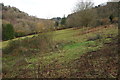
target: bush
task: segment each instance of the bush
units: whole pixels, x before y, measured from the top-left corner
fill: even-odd
[[[31,37],[33,38],[28,38],[26,37],[25,39],[19,40],[10,41],[7,47],[3,49],[3,53],[7,53],[5,54],[10,53],[30,53],[28,54],[33,53],[38,53],[38,52],[42,53],[52,51],[54,47],[54,43],[52,39],[52,34],[48,33],[50,34],[45,34],[47,33],[36,36]]]
[[[100,20],[102,26],[103,25],[109,24],[109,19],[105,18]]]
[[[61,25],[65,25],[66,23],[66,17],[64,16],[61,20]]]
[[[86,40],[88,41],[92,41],[97,40],[102,38],[103,37],[99,34],[95,35],[97,36],[90,37]]]
[[[2,40],[9,40],[14,38],[14,29],[12,24],[2,24]]]
[[[118,23],[118,17],[114,17],[116,18],[113,18],[113,23]]]
[[[21,37],[25,36],[25,33],[23,32],[15,32],[15,37]]]

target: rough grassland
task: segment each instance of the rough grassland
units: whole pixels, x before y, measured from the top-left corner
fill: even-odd
[[[59,47],[57,51],[41,54],[41,52],[34,54],[30,54],[27,57],[25,53],[24,56],[25,54],[24,58],[22,53],[19,53],[19,55],[5,54],[3,54],[3,77],[7,78],[9,77],[28,78],[40,78],[38,77],[47,78],[54,78],[73,77],[105,77],[107,76],[102,76],[103,74],[102,73],[104,69],[97,68],[97,70],[92,70],[90,66],[86,67],[85,64],[88,64],[89,60],[88,55],[94,53],[98,56],[96,57],[89,57],[91,58],[95,58],[91,61],[95,62],[94,64],[98,64],[101,66],[102,66],[100,62],[99,64],[99,54],[103,54],[102,53],[107,55],[104,51],[100,50],[105,48],[107,50],[109,49],[104,47],[109,47],[109,45],[105,46],[103,45],[108,44],[113,42],[113,38],[118,35],[118,29],[116,25],[110,25],[106,27],[102,26],[95,28],[91,28],[73,29],[74,28],[62,30],[56,31],[53,32],[54,36],[53,37],[55,43],[59,43],[58,44]],[[114,73],[110,73],[109,75],[106,75],[111,78],[112,77],[116,77],[116,69],[111,69],[114,70]],[[93,38],[97,36],[99,34],[102,38],[90,41],[88,39],[93,37]],[[9,41],[5,42],[3,42],[3,46],[7,47]],[[103,56],[103,57],[101,58],[103,61],[108,59],[105,58],[110,56]],[[86,55],[84,62],[81,58],[81,56],[83,56]],[[96,71],[96,74],[92,73],[92,71]],[[114,52],[114,54],[115,56],[117,52]],[[82,64],[83,62],[84,64],[84,65]],[[84,70],[81,69],[84,68]],[[80,74],[84,73],[83,74],[83,75]],[[96,75],[97,73],[98,75],[98,76]],[[97,61],[98,58],[98,63]],[[77,63],[80,62],[82,63]],[[110,67],[113,68],[115,67]],[[112,50],[111,48],[110,50]],[[95,66],[97,65],[93,65]],[[105,67],[105,64],[104,65]],[[89,68],[91,69],[88,69]],[[84,71],[85,70],[87,71]],[[78,75],[75,75],[76,74]]]

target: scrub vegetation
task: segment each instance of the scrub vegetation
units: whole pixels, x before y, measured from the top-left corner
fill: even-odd
[[[21,11],[15,7],[5,6],[2,3],[3,11],[2,23],[3,33],[2,40],[0,44],[2,43],[2,45],[0,45],[0,49],[2,49],[2,77],[5,78],[117,78],[118,68],[118,13],[118,4],[117,2],[113,3],[110,2],[104,5],[93,6],[93,2],[85,2],[82,0],[82,2],[78,2],[72,14],[70,14],[66,17],[60,18],[60,17],[49,19],[41,19],[37,18],[34,16],[30,16],[26,13]]]

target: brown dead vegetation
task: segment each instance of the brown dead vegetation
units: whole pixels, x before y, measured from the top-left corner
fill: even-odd
[[[72,62],[74,66],[74,68],[78,69],[78,72],[72,73],[71,76],[82,78],[115,78],[117,77],[118,69],[118,44],[117,39],[113,39],[113,42],[105,44],[103,48],[102,49],[98,51],[92,52],[87,53],[81,56],[80,57],[80,58],[75,60]]]
[[[77,34],[78,36],[81,35],[90,33],[94,33],[98,31],[103,31],[101,30],[105,28],[108,29],[112,27],[116,27],[113,25],[103,25],[105,26],[100,26],[93,28],[88,28],[88,29],[81,32]]]

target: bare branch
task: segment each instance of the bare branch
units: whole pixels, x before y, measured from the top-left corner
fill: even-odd
[[[89,9],[93,7],[94,3],[90,1],[86,1],[80,0],[76,5],[74,11],[74,12],[78,12],[84,10]]]

